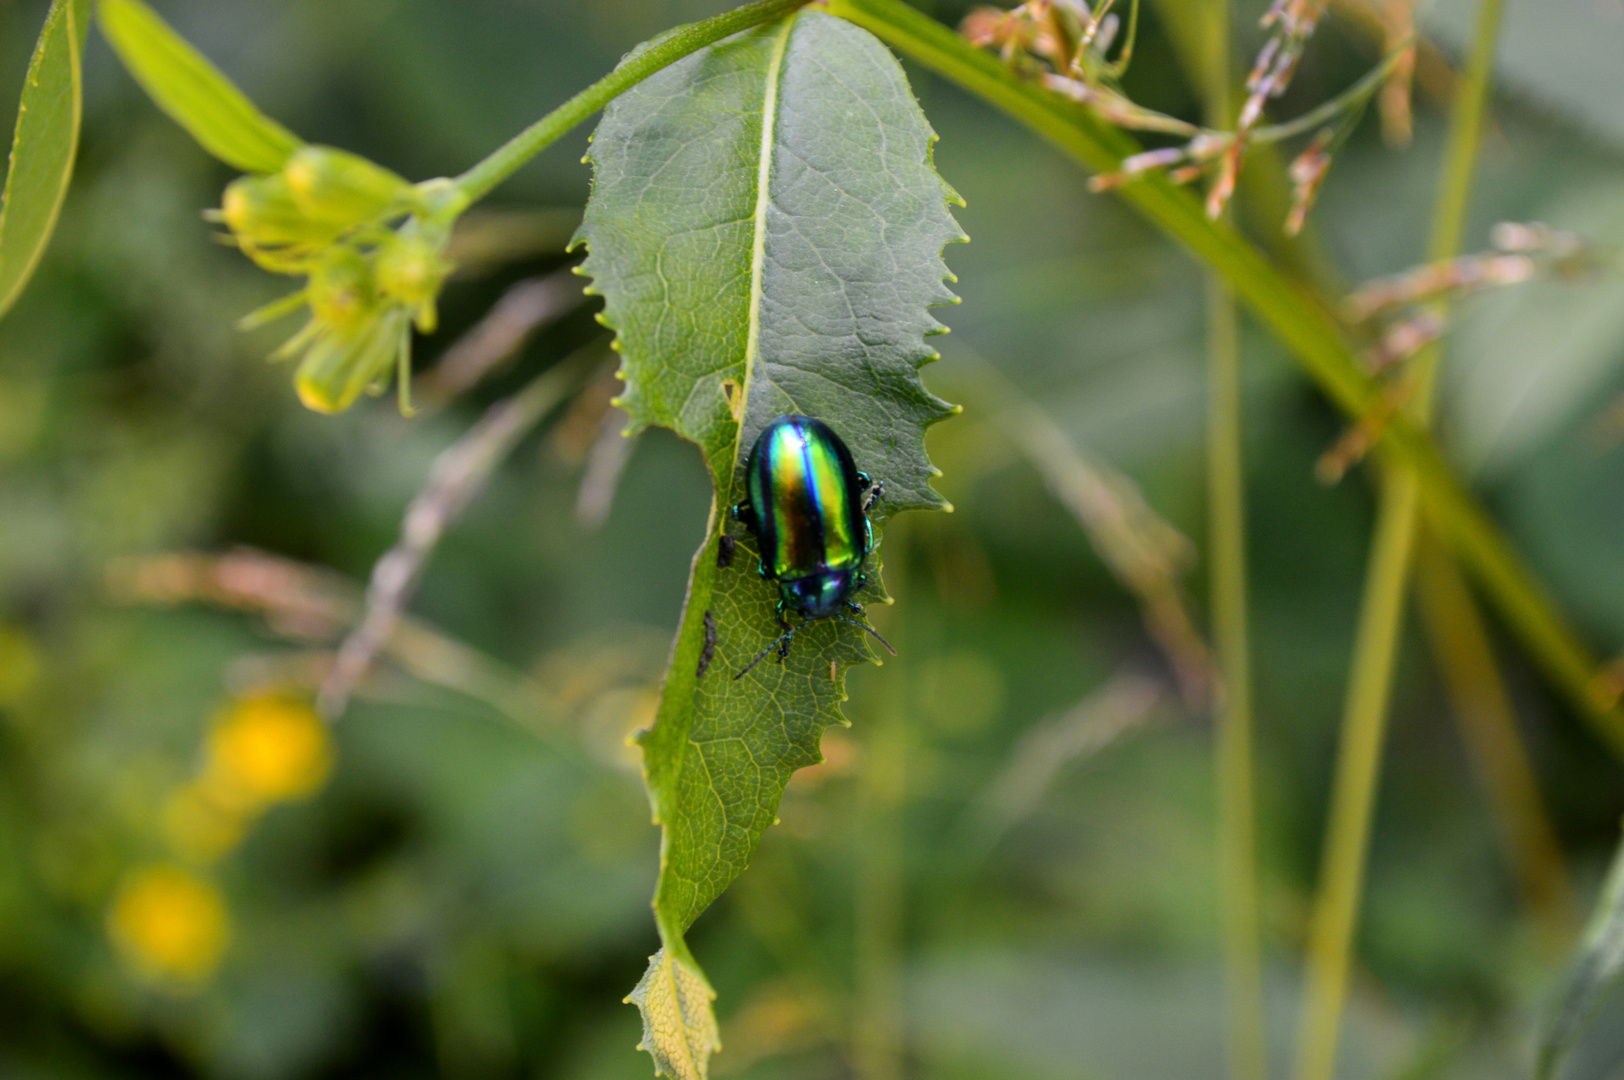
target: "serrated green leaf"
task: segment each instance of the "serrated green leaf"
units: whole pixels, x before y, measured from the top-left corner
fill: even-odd
[[[639,1048],[649,1052],[655,1061],[657,1072],[674,1080],[703,1080],[707,1075],[710,1055],[721,1048],[718,1028],[711,1006],[715,994],[698,967],[661,949],[651,959],[649,967],[625,1002],[637,1005],[643,1018],[644,1030]]]
[[[82,110],[81,54],[88,20],[87,0],[54,0],[27,70],[9,161],[5,190],[0,200],[0,317],[6,313],[19,296],[41,258],[53,231],[73,170]]]
[[[1597,904],[1573,962],[1559,1008],[1548,1024],[1541,1040],[1536,1076],[1540,1080],[1550,1080],[1559,1074],[1568,1056],[1577,1045],[1594,1018],[1597,1008],[1624,980],[1624,845],[1621,845],[1598,898]]]
[[[725,511],[741,497],[742,457],[765,424],[789,411],[820,417],[843,436],[861,468],[886,484],[874,525],[898,510],[942,508],[923,444],[924,429],[954,410],[922,387],[917,368],[937,356],[924,339],[942,330],[926,308],[954,301],[941,251],[946,243],[964,238],[947,207],[956,197],[933,169],[931,132],[894,57],[867,32],[819,12],[806,11],[703,50],[640,84],[609,106],[593,144],[594,188],[578,238],[591,252],[583,267],[606,302],[604,321],[617,331],[625,390],[621,399],[634,427],[668,426],[700,446],[717,491],[707,535],[695,559],[688,596],[655,724],[642,740],[650,798],[664,834],[655,909],[666,953],[688,962],[683,932],[745,867],[794,770],[818,761],[822,728],[840,723],[846,666],[873,658],[858,629],[826,620],[799,633],[786,663],[768,659],[739,681],[733,678],[775,635],[776,587],[756,574],[756,552]],[[721,536],[730,530],[740,542],[730,565],[718,566]]]
[[[303,142],[263,113],[226,77],[139,0],[100,0],[98,11],[101,30],[125,66],[158,107],[188,131],[208,153],[226,163],[249,173],[268,174],[278,171]]]

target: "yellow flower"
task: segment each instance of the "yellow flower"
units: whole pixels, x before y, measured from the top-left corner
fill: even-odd
[[[310,704],[296,698],[275,694],[264,694],[241,699],[216,722],[209,739],[203,783],[214,799],[245,810],[258,810],[273,802],[299,798],[313,793],[325,782],[332,768],[332,753],[327,728]]]
[[[269,271],[292,274],[303,272],[327,247],[354,230],[378,229],[390,217],[417,208],[416,190],[402,178],[354,154],[328,147],[306,146],[293,154],[282,171],[267,175],[242,177],[228,184],[214,218],[225,223],[244,252]]]
[[[229,916],[223,898],[213,885],[177,867],[158,865],[139,870],[127,878],[114,900],[108,916],[108,933],[125,961],[136,974],[151,981],[192,987],[207,980],[217,968],[230,938]]]
[[[442,255],[450,237],[450,224],[468,203],[450,180],[413,184],[362,157],[332,148],[306,145],[291,154],[278,172],[240,177],[225,188],[220,210],[209,215],[227,226],[240,249],[265,269],[278,273],[309,276],[306,288],[247,315],[239,324],[248,329],[308,308],[308,323],[273,354],[276,359],[299,358],[294,383],[303,404],[315,411],[333,413],[346,409],[364,392],[378,392],[387,386],[391,372],[398,372],[402,413],[411,414],[409,392],[411,324],[426,334],[436,327],[436,299],[452,266]]]

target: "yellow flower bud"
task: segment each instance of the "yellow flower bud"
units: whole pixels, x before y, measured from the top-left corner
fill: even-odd
[[[376,255],[377,284],[382,294],[413,309],[418,329],[424,333],[432,333],[436,322],[435,301],[453,264],[440,257],[447,237],[442,229],[434,236],[417,227],[415,222],[408,225],[381,244]]]
[[[334,414],[348,408],[360,395],[385,381],[400,354],[407,328],[407,312],[398,306],[382,310],[351,331],[322,333],[310,346],[295,373],[295,388],[303,404],[315,411]]]
[[[361,254],[349,247],[335,247],[324,253],[311,272],[307,294],[310,308],[318,320],[335,331],[344,332],[356,328],[377,311],[379,302],[372,268]]]
[[[330,224],[346,229],[373,219],[410,193],[412,187],[403,178],[355,154],[324,146],[305,146],[292,155],[282,173],[292,197],[302,212],[312,220]]]
[[[244,244],[259,248],[320,245],[331,242],[341,231],[330,223],[317,222],[305,213],[295,201],[285,178],[280,175],[261,177],[241,177],[226,187],[222,200],[221,219]]]

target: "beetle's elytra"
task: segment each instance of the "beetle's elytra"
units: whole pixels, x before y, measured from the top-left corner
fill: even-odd
[[[776,647],[781,658],[786,657],[793,634],[810,619],[836,618],[857,625],[890,647],[862,618],[864,611],[852,598],[867,584],[862,566],[873,545],[867,512],[884,488],[858,469],[846,444],[829,426],[813,418],[791,413],[770,422],[755,440],[745,463],[745,499],[733,508],[733,515],[753,533],[760,551],[760,574],[779,583],[780,595],[776,615],[782,634],[734,677],[740,678]],[[791,628],[785,613],[799,614],[803,622]]]

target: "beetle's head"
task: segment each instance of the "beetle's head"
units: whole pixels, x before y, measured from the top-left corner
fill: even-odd
[[[855,589],[856,569],[843,570],[826,570],[796,579],[780,581],[780,591],[786,607],[808,619],[828,618],[839,613]]]

